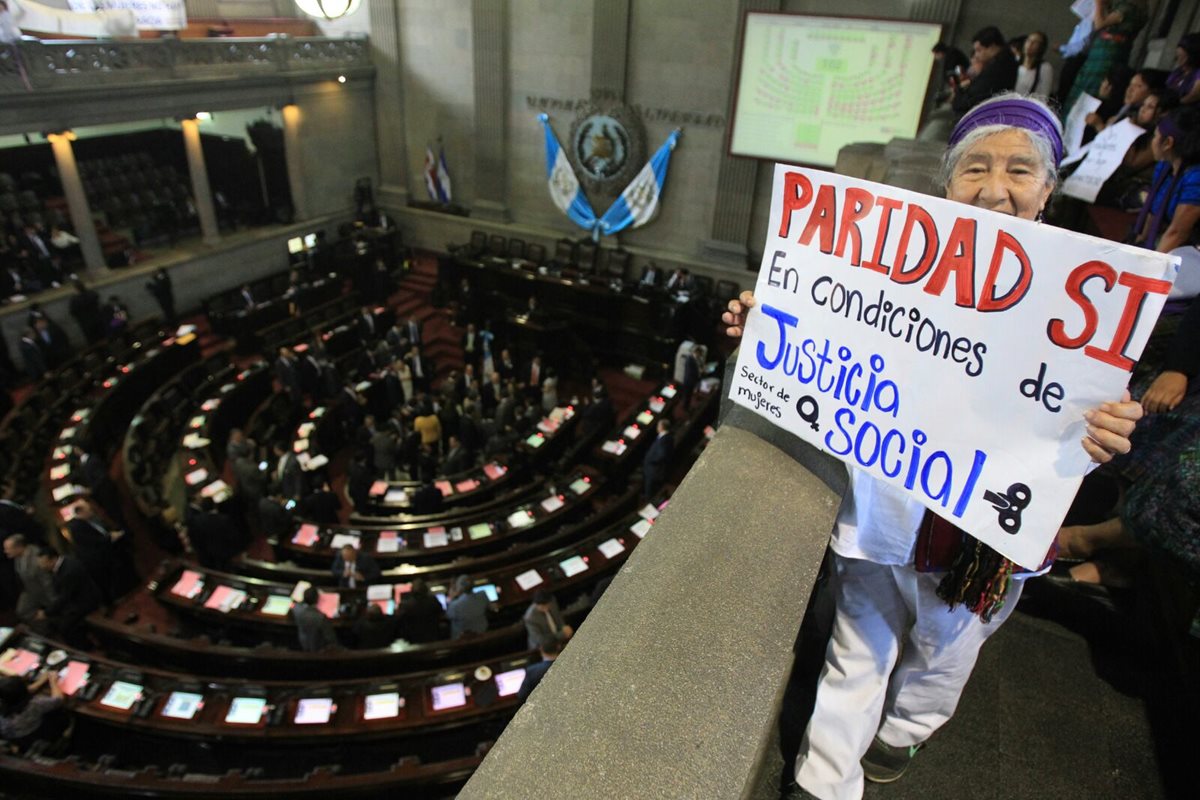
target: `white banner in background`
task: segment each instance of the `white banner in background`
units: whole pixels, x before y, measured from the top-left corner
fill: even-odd
[[[70,10],[80,13],[92,13],[99,10],[129,10],[135,14],[136,25],[139,30],[179,30],[187,27],[185,0],[69,0]]]

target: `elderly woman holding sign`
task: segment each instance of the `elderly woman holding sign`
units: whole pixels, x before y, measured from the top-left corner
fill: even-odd
[[[802,790],[824,800],[861,797],[864,778],[884,783],[899,778],[918,749],[952,715],[984,641],[1012,612],[1024,582],[1016,565],[930,512],[903,491],[852,468],[850,486],[832,535],[836,616],[813,711],[797,762],[796,779]],[[951,200],[1031,220],[1039,218],[1056,185],[1056,166],[1062,155],[1061,127],[1054,113],[1038,100],[1007,93],[977,106],[955,126],[944,162],[945,195]],[[1105,462],[1130,448],[1129,437],[1143,409],[1127,399],[1108,403],[1088,413],[1088,435],[1081,444],[1094,461]],[[740,337],[755,296],[745,291],[722,317],[731,336]],[[952,543],[943,561],[915,557],[939,550],[938,544],[918,549],[918,541]]]

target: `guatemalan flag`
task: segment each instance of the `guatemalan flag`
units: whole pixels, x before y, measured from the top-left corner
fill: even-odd
[[[449,204],[452,199],[451,179],[449,174],[445,156],[444,147],[439,143],[439,154],[437,170],[437,178],[441,189],[442,201],[445,204]]]
[[[427,144],[424,169],[424,174],[427,190],[432,200],[444,204],[449,204],[449,176],[446,172],[447,183],[444,187],[441,180],[441,174],[444,169],[444,163],[440,164],[433,152],[431,147]]]
[[[637,228],[651,221],[657,214],[661,192],[665,181],[671,153],[676,145],[681,130],[677,129],[672,132],[654,155],[605,213],[599,222],[599,231],[605,235],[612,235],[626,228]]]
[[[598,222],[589,202],[580,187],[579,182],[549,123],[548,115],[540,114],[538,118],[544,128],[546,152],[546,163],[549,189],[553,202],[573,221],[581,227],[596,234]]]

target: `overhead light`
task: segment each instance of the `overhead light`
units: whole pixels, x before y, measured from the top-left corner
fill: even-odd
[[[298,7],[306,14],[312,17],[324,19],[330,21],[344,17],[355,12],[361,4],[361,0],[295,0]]]
[[[339,75],[337,79],[338,83],[342,84],[346,83],[346,79],[345,75]]]

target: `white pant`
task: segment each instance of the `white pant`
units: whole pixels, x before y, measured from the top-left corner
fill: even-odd
[[[1005,621],[1017,604],[1024,580],[1013,580],[1004,606],[987,624],[961,606],[951,610],[935,593],[943,574],[918,572],[911,566],[891,566],[834,555],[836,615],[817,692],[815,706],[796,763],[796,783],[822,800],[853,800],[862,797],[864,779],[860,761],[876,735],[890,746],[905,747],[924,742],[952,716],[984,640]]]

